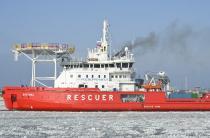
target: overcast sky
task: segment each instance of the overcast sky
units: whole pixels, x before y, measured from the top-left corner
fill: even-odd
[[[47,42],[70,43],[74,44],[76,48],[75,56],[81,57],[85,57],[87,48],[92,48],[96,46],[96,41],[100,39],[101,35],[102,23],[105,18],[109,20],[111,35],[112,49],[116,51],[127,41],[134,41],[140,37],[147,37],[152,31],[158,39],[155,45],[151,47],[141,46],[136,48],[134,52],[136,61],[136,69],[138,74],[142,76],[147,72],[166,71],[170,78],[173,86],[181,89],[185,87],[184,80],[188,77],[188,86],[190,88],[199,86],[205,88],[210,88],[210,0],[176,0],[172,1],[164,0],[126,0],[122,1],[118,0],[108,0],[104,1],[96,0],[87,1],[77,0],[73,1],[67,0],[33,0],[35,1],[21,0],[16,1],[10,0],[0,0],[0,48],[0,87],[7,85],[12,85],[29,84],[31,77],[31,64],[29,60],[25,58],[20,58],[18,62],[14,62],[11,50],[13,44],[27,42]],[[43,68],[42,73],[49,70],[49,68]]]

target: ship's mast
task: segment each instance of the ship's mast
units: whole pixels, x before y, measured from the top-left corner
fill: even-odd
[[[109,25],[107,20],[104,20],[103,25],[102,36],[100,41],[97,41],[97,47],[91,50],[88,50],[88,60],[100,61],[104,61],[108,60],[108,57],[110,53],[109,52]]]
[[[107,44],[108,42],[108,21],[106,20],[104,20],[103,27],[103,35],[102,39],[103,37],[102,42],[103,42]]]
[[[108,57],[108,51],[109,43],[109,39],[108,35],[109,33],[109,25],[107,20],[104,20],[103,25],[103,31],[101,45],[101,52],[103,52],[107,54]]]

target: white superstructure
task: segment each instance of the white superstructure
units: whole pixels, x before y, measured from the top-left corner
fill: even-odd
[[[112,56],[109,51],[109,23],[105,20],[103,24],[103,34],[101,40],[97,42],[97,47],[93,49],[89,49],[87,58],[85,61],[71,60],[67,60],[67,61],[63,59],[61,65],[63,66],[63,70],[60,75],[55,81],[55,87],[68,88],[84,88],[82,87],[91,88],[98,88],[104,91],[132,91],[136,90],[138,86],[136,86],[135,77],[135,73],[133,67],[134,60],[133,55],[129,49],[125,46],[123,53],[119,56]]]

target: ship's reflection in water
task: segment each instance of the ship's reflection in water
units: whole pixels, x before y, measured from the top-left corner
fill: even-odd
[[[1,107],[0,116],[0,137],[67,137],[132,137],[210,137],[210,112],[50,112],[10,111],[6,111],[3,105],[2,99],[0,101],[0,109]]]

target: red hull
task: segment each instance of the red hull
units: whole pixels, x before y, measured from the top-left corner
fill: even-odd
[[[103,92],[98,89],[92,88],[74,88],[76,89],[68,88],[54,88],[32,87],[4,87],[3,92],[3,96],[6,107],[10,110],[28,110],[51,111],[210,111],[210,94],[207,94],[200,98],[186,99],[170,99],[166,97],[165,92],[143,92],[139,91],[133,92]],[[143,100],[138,102],[130,101],[122,101],[122,95],[143,95]]]

